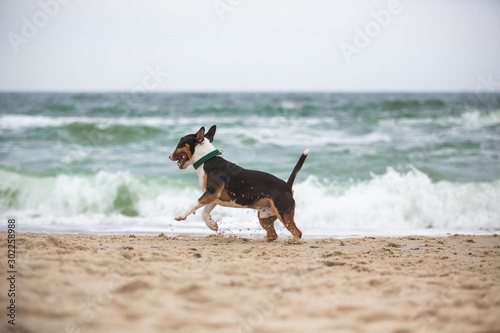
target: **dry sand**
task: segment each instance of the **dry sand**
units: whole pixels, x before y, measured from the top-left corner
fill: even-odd
[[[16,332],[332,332],[500,332],[500,237],[492,236],[409,237],[397,238],[323,239],[294,242],[281,239],[273,243],[241,238],[217,236],[199,237],[58,235],[25,233],[17,235],[17,266],[18,272],[16,301],[18,305]],[[3,277],[0,291],[2,309],[6,304],[6,283]],[[4,313],[1,330],[11,332]],[[1,233],[2,252],[6,253],[6,233]],[[0,270],[6,274],[6,254],[1,261]]]

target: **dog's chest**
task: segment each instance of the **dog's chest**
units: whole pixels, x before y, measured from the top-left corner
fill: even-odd
[[[206,190],[206,186],[205,188],[206,182],[206,174],[204,170],[204,166],[203,165],[197,169],[197,173],[199,178],[199,183],[202,190],[204,193]]]

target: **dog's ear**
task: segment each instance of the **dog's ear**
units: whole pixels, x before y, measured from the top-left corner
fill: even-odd
[[[199,131],[196,134],[196,139],[198,143],[200,143],[204,140],[205,128],[203,127],[201,127]]]
[[[205,137],[209,139],[210,142],[213,142],[214,137],[216,130],[216,125],[213,125],[209,130],[205,136]]]

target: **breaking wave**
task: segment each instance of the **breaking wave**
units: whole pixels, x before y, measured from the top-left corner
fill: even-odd
[[[305,231],[318,229],[327,230],[333,233],[343,230],[401,230],[409,231],[430,228],[457,230],[497,230],[500,226],[500,181],[477,183],[457,183],[446,181],[432,182],[427,175],[414,168],[405,173],[388,168],[385,174],[371,176],[369,180],[344,183],[332,183],[310,175],[305,181],[296,184],[294,188],[297,205],[296,214],[297,224]],[[92,175],[69,175],[45,176],[21,173],[13,170],[0,169],[0,210],[2,215],[23,217],[31,225],[64,225],[70,229],[73,223],[76,230],[84,226],[86,231],[102,227],[111,228],[126,224],[129,230],[146,230],[162,232],[162,226],[173,225],[173,229],[180,231],[187,226],[198,226],[203,230],[203,222],[199,214],[183,222],[176,222],[172,219],[200,196],[201,190],[194,185],[188,186],[178,180],[149,178],[134,175],[129,172],[111,172],[101,171]],[[217,219],[221,219],[228,229],[240,228],[259,229],[254,213],[220,207],[211,214]]]

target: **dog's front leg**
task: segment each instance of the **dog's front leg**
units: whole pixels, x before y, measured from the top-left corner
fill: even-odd
[[[196,203],[192,204],[190,208],[185,211],[181,214],[174,218],[178,221],[184,220],[191,214],[195,214],[197,209],[201,208],[201,207],[205,206],[205,204],[201,204],[198,200]]]
[[[216,222],[214,221],[210,215],[210,213],[217,205],[214,201],[206,206],[205,207],[202,213],[202,216],[206,224],[210,229],[214,231],[218,231],[218,226]]]
[[[191,214],[195,214],[196,210],[211,203],[219,198],[221,195],[223,184],[216,190],[207,188],[207,191],[199,198],[197,202],[192,205],[191,207],[181,214],[174,218],[178,221],[184,220]],[[213,209],[215,206],[211,208]]]

